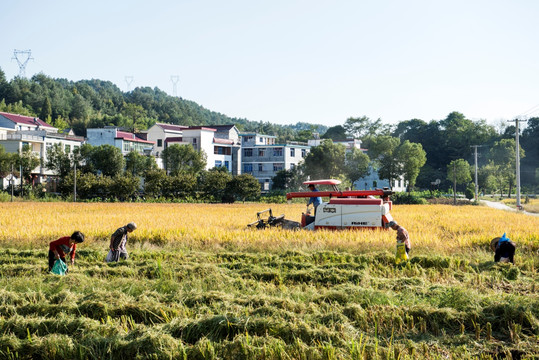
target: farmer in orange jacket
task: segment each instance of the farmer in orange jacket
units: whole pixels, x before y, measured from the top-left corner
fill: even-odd
[[[69,254],[71,259],[71,264],[74,264],[75,255],[76,249],[76,245],[84,241],[84,235],[80,231],[76,231],[70,236],[62,237],[54,241],[50,242],[48,261],[49,259],[49,270],[50,272],[56,260],[60,259],[67,265],[65,257]]]

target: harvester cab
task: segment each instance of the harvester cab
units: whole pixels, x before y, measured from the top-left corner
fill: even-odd
[[[286,222],[290,226],[307,230],[328,229],[387,229],[389,224],[393,219],[390,213],[392,205],[389,197],[394,193],[388,189],[362,190],[351,190],[341,191],[336,187],[342,182],[333,179],[306,181],[304,185],[330,185],[333,189],[329,191],[319,191],[293,192],[287,194],[287,200],[298,198],[322,197],[324,200],[317,207],[315,211],[311,211],[309,207],[301,216],[301,223],[285,219],[282,214],[277,221],[272,219],[271,209],[265,210],[270,212],[269,220],[261,220],[258,213],[259,220],[251,225],[261,223],[260,227],[256,225],[257,228],[264,228],[268,226],[277,226],[281,222]]]

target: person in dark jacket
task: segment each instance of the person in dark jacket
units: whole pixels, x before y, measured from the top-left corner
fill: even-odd
[[[111,258],[107,258],[107,261],[112,262],[118,262],[120,258],[126,260],[128,257],[128,253],[126,249],[127,238],[129,233],[133,232],[137,227],[134,222],[130,222],[125,226],[119,228],[112,234],[109,247],[111,251]]]
[[[50,272],[56,260],[60,259],[62,261],[67,264],[65,259],[66,255],[70,255],[70,261],[73,266],[75,257],[76,250],[76,246],[84,241],[84,235],[80,231],[76,231],[70,236],[62,237],[54,241],[50,242],[49,249],[48,259],[49,267]]]
[[[495,252],[494,261],[497,262],[510,262],[514,264],[514,256],[516,248],[515,243],[510,240],[506,235],[505,232],[501,238],[494,238],[491,242],[491,249]]]

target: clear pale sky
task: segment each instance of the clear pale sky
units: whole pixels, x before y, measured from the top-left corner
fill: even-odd
[[[491,124],[523,115],[539,116],[539,110],[526,112],[539,103],[539,20],[539,1],[531,0],[500,1],[496,0],[379,0],[363,1],[232,0],[222,1],[169,0],[137,1],[98,0],[86,1],[1,0],[0,5],[0,66],[10,81],[20,70],[13,56],[13,51],[31,49],[33,59],[26,67],[27,78],[40,72],[54,78],[108,80],[127,92],[126,76],[133,76],[131,89],[141,86],[157,87],[173,95],[172,75],[178,75],[177,95],[228,116],[281,124],[308,122],[330,126],[343,124],[348,117],[367,116],[388,123],[417,118],[427,121],[444,119],[450,111],[459,111],[472,120],[487,119]]]

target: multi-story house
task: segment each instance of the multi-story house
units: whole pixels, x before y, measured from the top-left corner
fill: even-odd
[[[156,143],[154,154],[158,159],[157,163],[162,167],[162,162],[160,158],[164,149],[173,144],[186,145],[191,145],[195,150],[204,152],[207,159],[206,169],[210,169],[214,167],[226,167],[232,174],[237,175],[240,173],[241,155],[240,149],[239,134],[237,128],[233,125],[201,126],[185,126],[157,123],[145,132],[147,139]]]
[[[279,170],[291,170],[303,160],[310,150],[310,146],[298,143],[275,144],[276,136],[263,135],[256,133],[243,133],[239,135],[242,137],[242,173],[248,173],[253,175],[260,182],[263,193],[269,191],[272,185],[272,179]]]
[[[120,130],[119,128],[112,126],[107,126],[103,128],[91,128],[87,129],[87,143],[93,146],[99,146],[107,144],[119,148],[124,156],[133,151],[135,151],[143,155],[151,155],[155,142],[147,140],[132,133]]]
[[[54,173],[45,167],[47,160],[47,151],[52,148],[55,144],[60,144],[66,153],[71,153],[83,143],[84,138],[70,134],[59,133],[57,129],[38,118],[7,113],[0,112],[0,144],[5,148],[6,152],[16,153],[22,151],[26,145],[40,161],[40,165],[31,171],[30,175],[34,184],[41,183],[47,183],[56,176]],[[7,186],[4,180],[3,187]]]

